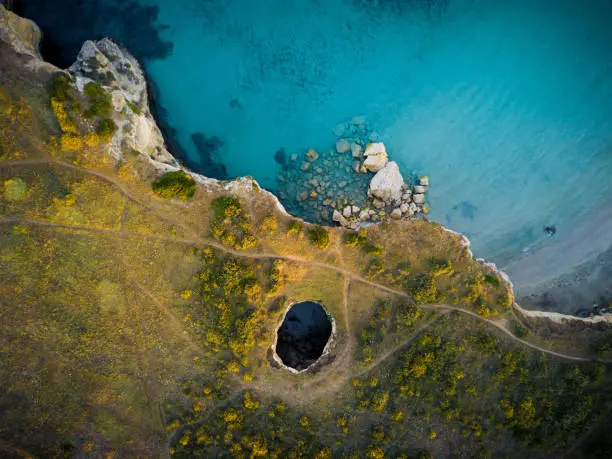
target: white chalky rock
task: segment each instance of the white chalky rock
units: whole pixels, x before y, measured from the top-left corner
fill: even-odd
[[[422,204],[425,202],[425,198],[424,194],[414,194],[413,197],[413,202],[416,204]]]
[[[374,197],[384,202],[389,202],[401,199],[401,188],[404,183],[403,179],[396,162],[389,162],[386,166],[377,172],[372,179],[369,185],[369,195]]]
[[[426,192],[426,187],[421,185],[418,185],[414,186],[414,193],[417,194],[422,194]]]
[[[347,218],[351,217],[352,213],[351,208],[351,206],[348,206],[344,208],[342,213],[345,218]]]
[[[372,172],[377,172],[386,166],[388,162],[388,155],[385,147],[382,142],[369,143],[364,153],[366,159],[363,164],[366,169]]]
[[[394,208],[390,215],[392,219],[398,220],[401,219],[402,213],[400,209],[398,208]]]
[[[425,187],[429,186],[429,177],[427,176],[420,176],[419,179],[419,183],[421,186],[425,186]]]
[[[347,226],[348,224],[348,222],[344,217],[338,210],[334,210],[332,217],[332,220],[339,223],[342,226]]]

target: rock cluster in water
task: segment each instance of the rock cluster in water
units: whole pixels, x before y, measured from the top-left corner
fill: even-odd
[[[405,183],[397,164],[389,159],[384,143],[378,141],[378,135],[369,129],[363,117],[354,117],[351,122],[338,125],[333,131],[337,139],[333,147],[322,151],[311,149],[302,154],[295,153],[288,156],[281,148],[274,157],[283,169],[277,177],[279,187],[278,194],[290,213],[295,213],[311,221],[328,224],[334,222],[344,227],[356,229],[371,222],[379,222],[389,218],[397,220],[410,218],[420,213],[425,214],[429,212],[429,207],[425,202],[425,194],[429,185],[429,177],[420,176],[414,186]]]

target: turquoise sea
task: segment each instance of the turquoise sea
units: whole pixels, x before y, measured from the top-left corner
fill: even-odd
[[[329,149],[334,143],[333,127],[356,116],[365,116],[405,175],[417,173],[431,176],[429,199],[432,218],[470,237],[476,255],[504,264],[529,251],[550,244],[543,231],[544,225],[557,225],[557,238],[569,233],[612,204],[612,0],[377,0],[154,0],[124,1],[60,0],[53,3],[29,0],[22,7],[24,14],[38,21],[47,35],[46,50],[60,62],[70,62],[83,39],[109,35],[125,45],[141,59],[155,86],[163,121],[174,129],[173,139],[185,150],[189,165],[207,173],[191,136],[200,132],[215,161],[223,165],[228,176],[252,175],[267,189],[277,190],[279,168],[273,156],[278,149],[301,154],[309,148]]]

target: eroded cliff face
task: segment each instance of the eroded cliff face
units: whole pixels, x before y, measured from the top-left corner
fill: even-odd
[[[117,160],[122,160],[125,154],[134,151],[147,156],[160,171],[175,170],[179,168],[179,164],[166,149],[162,135],[150,112],[145,77],[139,64],[134,57],[109,39],[105,38],[98,41],[88,41],[84,43],[74,63],[68,68],[68,72],[72,75],[79,90],[83,91],[86,84],[93,81],[98,83],[111,94],[114,111],[113,119],[119,128],[113,137],[108,153]]]
[[[11,43],[13,47],[18,53],[28,55],[42,60],[39,50],[39,44],[41,37],[41,32],[37,25],[32,21],[18,16],[5,8],[1,3],[0,6],[0,38],[3,42]]]

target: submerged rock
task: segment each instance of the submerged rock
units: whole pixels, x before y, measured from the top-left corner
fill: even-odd
[[[309,149],[307,153],[306,154],[307,159],[311,161],[315,161],[318,159],[319,155],[317,151],[313,149]]]
[[[355,142],[351,144],[351,150],[353,159],[354,158],[361,158],[362,156],[362,150],[363,150],[361,145]]]
[[[336,143],[335,147],[337,152],[340,153],[344,153],[350,150],[351,149],[351,145],[348,140],[344,139],[339,139]]]

